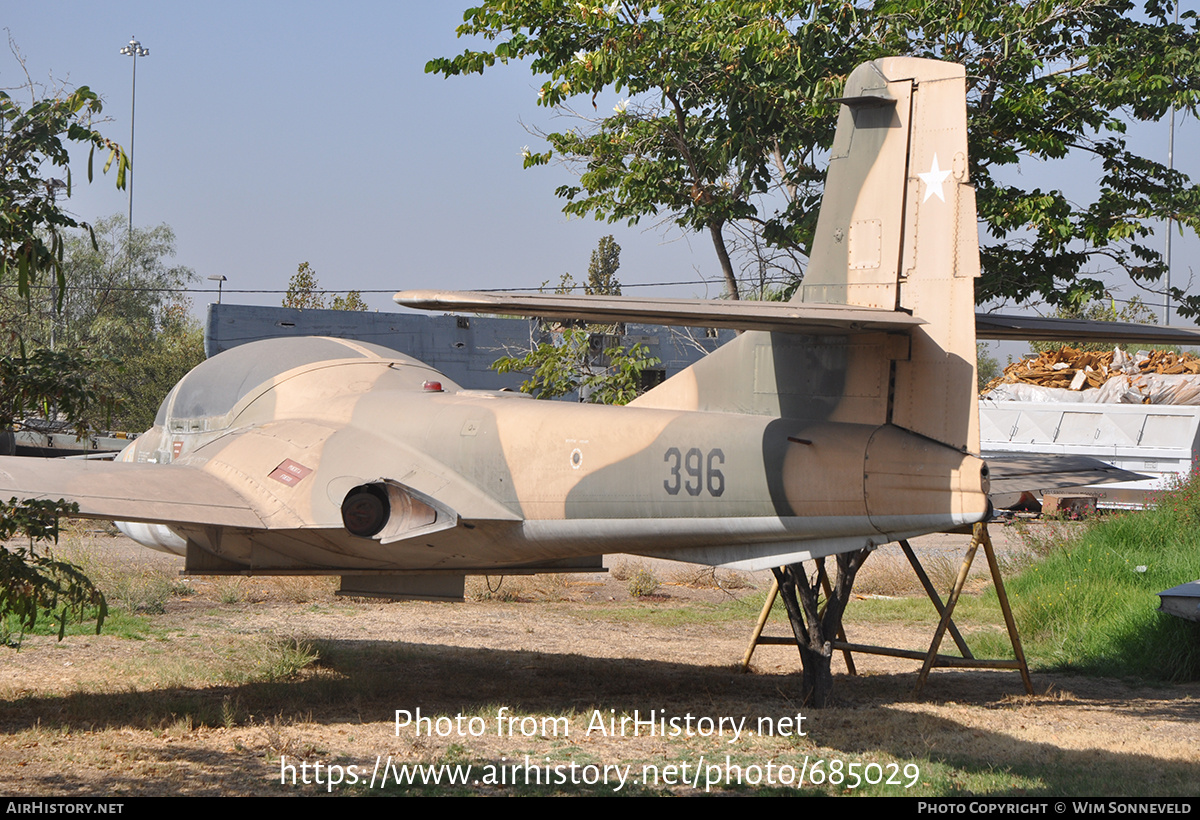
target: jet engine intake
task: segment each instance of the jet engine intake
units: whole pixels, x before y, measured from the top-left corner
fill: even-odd
[[[459,518],[455,513],[424,494],[392,480],[384,479],[354,487],[346,496],[341,505],[342,520],[347,531],[356,536],[376,539],[385,544],[414,536],[456,526]]]
[[[341,513],[344,526],[351,534],[362,537],[372,537],[379,533],[389,521],[391,510],[391,504],[386,487],[379,484],[367,484],[353,488],[347,495],[341,506]]]

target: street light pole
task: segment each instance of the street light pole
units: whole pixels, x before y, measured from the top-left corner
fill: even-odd
[[[128,226],[127,253],[129,257],[130,270],[132,273],[132,239],[133,217],[133,165],[135,126],[136,88],[136,62],[138,57],[145,57],[149,55],[149,50],[143,47],[132,35],[129,44],[120,50],[120,54],[133,57],[131,119],[131,134],[128,153],[130,162],[130,166],[128,171],[129,179],[128,210]]]
[[[214,274],[207,277],[210,280],[218,282],[218,300],[217,304],[221,304],[221,295],[224,281],[227,281],[227,277],[220,274]]]

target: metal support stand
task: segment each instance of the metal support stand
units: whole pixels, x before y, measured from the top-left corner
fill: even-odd
[[[922,660],[923,664],[914,693],[919,695],[932,668],[980,668],[1013,669],[1020,671],[1026,692],[1033,695],[1033,689],[1021,643],[986,524],[974,525],[972,540],[965,555],[948,601],[944,604],[907,540],[899,540],[900,545],[940,617],[928,651],[924,652],[848,643],[842,629],[831,647],[843,652],[850,674],[856,674],[851,653],[856,652]],[[952,619],[952,614],[960,596],[979,545],[983,547],[1015,656],[1015,660],[992,660],[975,658]],[[774,580],[757,622],[742,662],[743,671],[747,670],[755,648],[760,645],[798,645],[794,637],[763,636],[762,632],[778,594],[778,584]],[[947,630],[961,653],[961,657],[938,654],[938,650]],[[818,571],[823,590],[829,595],[830,587],[822,566]]]

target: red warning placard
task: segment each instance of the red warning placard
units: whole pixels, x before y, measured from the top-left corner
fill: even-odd
[[[273,470],[269,473],[269,477],[288,485],[293,486],[297,484],[304,478],[312,472],[312,469],[305,466],[291,459],[286,459]]]

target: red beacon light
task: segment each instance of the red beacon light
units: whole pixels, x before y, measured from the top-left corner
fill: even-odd
[[[441,381],[427,380],[423,382],[422,389],[428,392],[444,392]]]

